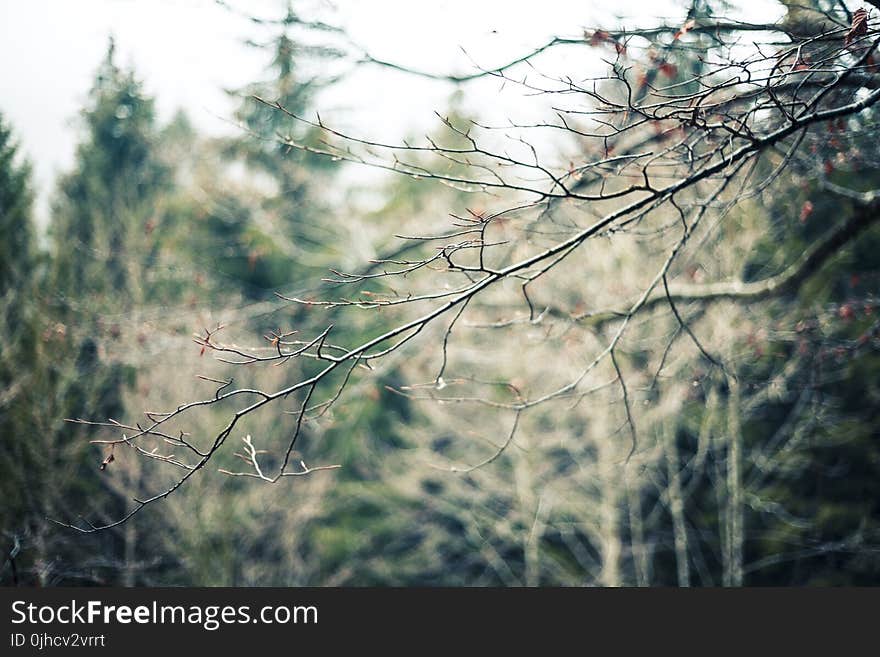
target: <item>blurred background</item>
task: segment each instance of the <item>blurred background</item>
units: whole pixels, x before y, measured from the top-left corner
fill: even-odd
[[[742,385],[734,389],[680,333],[669,312],[641,318],[627,335],[621,359],[639,406],[640,444],[631,461],[622,399],[609,363],[595,369],[578,393],[519,416],[496,408],[515,395],[536,396],[575,375],[613,335],[605,325],[580,326],[572,317],[636,297],[665,255],[651,231],[626,233],[564,266],[559,276],[535,287],[536,308],[564,308],[541,322],[513,321],[501,336],[490,327],[516,315],[512,288],[492,293],[457,326],[445,379],[435,386],[443,328],[356,378],[333,410],[307,427],[294,458],[343,467],[268,484],[215,472],[241,469],[235,453],[246,435],[271,452],[293,429],[292,405],[248,416],[213,463],[172,495],[121,526],[82,535],[51,521],[109,523],[125,514],[133,498],[159,492],[170,474],[124,449],[94,442],[112,434],[64,419],[138,421],[144,414],[215,394],[205,377],[274,390],[301,374],[297,367],[232,367],[200,349],[191,336],[222,324],[227,341],[256,345],[270,331],[313,330],[333,320],[342,343],[356,344],[395,325],[401,313],[325,313],[284,302],[276,296],[332,296],[340,292],[323,280],[333,270],[360,271],[374,258],[402,254],[398,236],[448,231],[451,214],[477,213],[511,201],[288,147],[279,137],[318,148],[327,135],[253,99],[254,94],[363,140],[400,143],[425,137],[457,144],[441,120],[524,126],[552,118],[560,99],[486,75],[464,83],[442,79],[500,66],[558,37],[581,39],[598,25],[683,25],[692,12],[772,24],[788,15],[785,2],[623,2],[611,10],[586,3],[278,1],[3,1],[0,8],[0,250],[0,583],[26,585],[223,586],[464,585],[824,585],[880,583],[880,364],[874,308],[880,271],[876,228],[804,286],[767,303],[718,305],[687,312],[706,344],[735,367]],[[707,227],[679,275],[692,282],[766,277],[802,253],[839,211],[805,171],[792,169],[772,191],[756,194]],[[610,53],[591,47],[551,49],[532,62],[533,76],[580,79],[603,74]],[[592,213],[574,205],[527,219],[513,216],[505,228],[534,247],[589,221]],[[878,178],[867,141],[860,164],[819,134],[805,140],[806,152],[845,182]],[[530,141],[540,155],[570,168],[589,150],[578,134],[551,130]],[[205,407],[186,430],[212,436],[228,421],[229,408]],[[732,481],[729,437],[736,428],[743,466]],[[684,77],[694,60],[685,55],[663,74]],[[418,160],[428,171],[451,165],[428,152]],[[746,556],[733,566],[734,542]],[[873,136],[873,116],[860,129]]]

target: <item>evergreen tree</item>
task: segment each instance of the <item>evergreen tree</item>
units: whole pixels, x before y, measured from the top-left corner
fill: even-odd
[[[25,402],[28,369],[35,352],[32,278],[36,269],[34,234],[31,215],[32,192],[30,186],[30,167],[21,161],[10,127],[0,115],[0,230],[4,236],[0,244],[0,352],[0,434],[0,465],[6,476],[0,478],[0,492],[5,500],[0,510],[0,544],[3,550],[0,582],[18,582],[23,576],[18,563],[26,529],[26,520],[29,492],[24,486],[30,479],[15,472],[32,464],[18,435],[24,427],[22,407]]]
[[[135,368],[113,355],[113,343],[125,341],[126,321],[142,308],[151,288],[148,276],[160,231],[152,231],[161,204],[160,193],[169,183],[168,171],[156,153],[156,133],[152,100],[145,96],[133,73],[115,65],[112,41],[82,116],[86,136],[77,149],[75,168],[59,182],[50,229],[51,247],[46,268],[37,266],[29,221],[25,169],[8,167],[13,156],[3,149],[3,197],[11,210],[2,217],[16,254],[4,275],[21,292],[6,306],[4,332],[16,331],[20,338],[8,340],[19,348],[4,351],[4,381],[12,380],[8,390],[18,391],[1,418],[4,441],[3,468],[11,475],[2,479],[9,517],[3,517],[3,528],[21,547],[19,577],[47,584],[69,582],[136,583],[134,537],[128,532],[84,536],[50,523],[124,510],[125,503],[99,466],[108,453],[89,443],[93,430],[64,421],[68,418],[105,419],[123,417],[125,390],[134,384]],[[138,548],[148,551],[148,538]]]
[[[342,199],[332,197],[332,175],[339,167],[328,159],[290,148],[285,139],[316,146],[319,131],[304,127],[286,113],[264,103],[278,103],[293,115],[302,116],[308,111],[315,95],[327,82],[306,72],[308,60],[326,62],[337,55],[333,50],[308,47],[297,42],[291,32],[302,22],[289,5],[286,15],[279,21],[280,29],[263,47],[271,52],[268,79],[231,92],[241,102],[234,116],[243,130],[241,135],[219,141],[217,147],[226,167],[233,167],[250,185],[236,190],[234,185],[216,189],[211,211],[204,223],[209,235],[221,243],[214,267],[223,274],[241,282],[243,291],[249,296],[261,296],[270,291],[310,285],[326,274],[327,267],[338,260],[339,244],[347,238],[328,217],[330,205]]]
[[[145,297],[152,250],[160,231],[157,225],[159,193],[169,181],[169,172],[156,154],[157,133],[153,100],[144,94],[142,85],[131,72],[121,68],[114,62],[115,46],[111,39],[105,59],[98,71],[89,98],[89,104],[82,114],[86,137],[77,149],[75,170],[61,180],[51,229],[54,245],[54,286],[62,297],[76,298],[78,291],[88,290],[88,297],[93,300],[131,305]]]
[[[17,161],[17,146],[13,140],[11,129],[0,115],[0,231],[3,235],[3,239],[0,243],[0,294],[5,294],[28,278],[35,262],[36,248],[34,230],[31,217],[32,191],[29,186],[30,174],[30,165]]]

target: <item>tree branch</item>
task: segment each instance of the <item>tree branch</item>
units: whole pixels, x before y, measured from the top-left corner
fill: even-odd
[[[759,301],[778,296],[794,291],[806,280],[820,271],[825,264],[840,252],[841,248],[856,238],[866,229],[880,220],[880,194],[873,193],[870,199],[859,205],[851,217],[830,231],[802,254],[800,258],[781,273],[762,280],[747,283],[740,281],[714,283],[703,285],[670,286],[668,296],[664,290],[649,298],[636,312],[643,312],[651,310],[670,301],[677,303],[701,303],[706,304],[724,300],[739,302]],[[558,309],[550,309],[550,314],[571,319],[593,325],[605,323],[625,315],[623,311],[607,311],[580,315],[573,318]]]

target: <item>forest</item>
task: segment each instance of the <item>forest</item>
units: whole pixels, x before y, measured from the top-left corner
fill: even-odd
[[[359,586],[603,587],[880,586],[880,307],[880,1],[778,0],[772,20],[756,19],[745,1],[690,0],[671,18],[575,26],[515,58],[462,72],[431,70],[360,53],[341,30],[282,2],[274,16],[240,16],[264,29],[265,77],[228,92],[237,104],[230,135],[207,135],[186,108],[162,121],[138,71],[123,62],[111,37],[76,121],[75,163],[55,181],[47,227],[35,222],[33,169],[12,122],[0,115],[0,584],[8,586]],[[437,108],[432,131],[390,143],[342,124],[316,100],[339,80],[321,73],[342,62],[375,69],[392,84],[446,85],[449,105]],[[462,101],[474,81],[493,82],[543,118],[488,119]]]

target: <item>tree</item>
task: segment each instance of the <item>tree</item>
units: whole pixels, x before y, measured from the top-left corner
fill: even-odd
[[[212,246],[201,252],[214,253],[210,267],[239,284],[247,298],[262,298],[275,292],[302,286],[302,282],[320,277],[338,256],[332,250],[346,238],[342,230],[325,220],[329,205],[325,191],[333,188],[333,174],[340,167],[328,159],[294,151],[279,141],[278,134],[296,134],[297,138],[315,144],[321,135],[314,129],[303,130],[290,119],[266,106],[260,99],[270,98],[301,113],[311,106],[315,94],[331,81],[308,71],[331,63],[340,54],[327,47],[305,45],[296,39],[296,33],[317,29],[333,32],[335,28],[303,20],[288,3],[286,13],[279,19],[261,19],[260,23],[268,33],[267,42],[250,44],[269,53],[268,78],[228,93],[240,103],[233,117],[242,129],[241,135],[217,140],[209,146],[221,163],[219,179],[216,165],[211,166],[210,174],[214,182],[202,181],[209,186],[212,205],[208,213],[197,224],[201,229],[196,238]]]
[[[5,502],[0,522],[4,543],[3,581],[14,583],[106,582],[116,565],[112,560],[105,561],[94,553],[112,554],[112,537],[107,536],[72,542],[52,531],[46,517],[69,513],[82,504],[98,503],[112,510],[112,499],[106,495],[99,477],[95,450],[81,441],[68,442],[63,419],[74,410],[119,414],[120,369],[108,371],[99,368],[98,343],[86,337],[72,350],[70,346],[74,331],[47,298],[50,264],[44,254],[38,252],[30,210],[31,194],[28,165],[18,163],[9,127],[0,126],[0,191],[4,233],[9,236],[3,274],[3,322],[0,326],[0,339],[4,345],[0,376],[5,393],[0,411],[0,432],[4,437],[0,461],[4,472],[2,492]]]
[[[134,303],[144,298],[151,255],[157,237],[158,191],[168,182],[168,171],[156,154],[157,133],[152,99],[146,96],[133,72],[120,69],[115,62],[115,44],[111,38],[105,59],[98,71],[90,95],[90,105],[82,112],[86,137],[77,150],[77,169],[61,181],[52,228],[52,236],[56,245],[54,285],[62,294],[87,288],[92,296],[112,296],[116,293]]]
[[[12,348],[4,353],[4,383],[9,380],[10,400],[3,417],[4,452],[4,494],[9,502],[2,527],[19,548],[19,579],[44,585],[72,582],[136,584],[157,557],[147,533],[139,537],[134,525],[104,536],[71,542],[49,520],[75,513],[75,509],[94,504],[113,516],[125,503],[107,473],[110,463],[114,471],[127,469],[124,457],[111,448],[88,443],[89,434],[65,419],[96,415],[120,418],[126,411],[125,395],[135,384],[135,368],[124,356],[129,340],[140,343],[119,317],[128,312],[138,325],[138,314],[155,294],[151,284],[151,265],[155,263],[160,231],[153,230],[161,216],[160,192],[169,184],[169,170],[158,157],[152,100],[145,96],[133,73],[116,67],[112,40],[82,116],[85,135],[77,150],[75,168],[60,181],[53,208],[49,253],[37,253],[29,213],[26,168],[11,169],[12,154],[5,158],[3,188],[11,208],[4,216],[14,251],[3,265],[12,265],[8,290],[4,286],[4,300],[10,300],[2,335]]]
[[[19,161],[17,146],[13,140],[12,130],[0,116],[0,227],[5,235],[0,273],[0,295],[3,321],[0,325],[0,339],[4,345],[0,362],[0,384],[4,391],[0,407],[0,434],[12,437],[20,425],[13,406],[26,387],[26,379],[18,374],[19,363],[31,356],[35,348],[29,329],[33,322],[32,307],[27,300],[34,290],[28,279],[37,266],[34,233],[31,215],[32,192],[30,186],[30,167]],[[25,528],[19,513],[27,504],[21,488],[5,485],[3,491],[6,500],[0,522],[3,533],[4,559],[2,574],[4,581],[18,582],[20,575],[17,563]],[[0,458],[5,462],[24,461],[12,441],[4,441]]]
[[[31,210],[32,194],[29,184],[30,170],[28,165],[17,162],[17,145],[13,142],[12,131],[0,117],[0,195],[0,219],[3,223],[1,227],[6,237],[2,245],[2,270],[0,270],[0,291],[4,294],[21,283],[32,266],[35,258],[35,237],[30,215]]]
[[[694,583],[737,585],[767,579],[789,583],[822,580],[845,558],[848,576],[829,581],[876,582],[877,507],[869,503],[845,513],[858,493],[840,478],[845,471],[873,493],[876,483],[876,413],[853,401],[855,393],[876,371],[877,326],[869,289],[832,282],[842,253],[856,276],[876,272],[876,227],[880,198],[875,186],[880,158],[873,146],[879,93],[875,58],[879,40],[870,19],[840,3],[816,1],[789,13],[787,21],[765,24],[722,18],[700,1],[677,23],[638,29],[590,29],[575,37],[557,37],[512,62],[465,76],[436,76],[457,81],[488,75],[556,103],[547,121],[498,127],[441,117],[452,142],[382,144],[346,134],[323,119],[309,120],[282,100],[262,99],[264,106],[324,138],[284,137],[280,143],[303,153],[372,166],[469,192],[475,199],[442,226],[434,217],[421,233],[400,237],[415,248],[356,272],[335,271],[325,298],[302,294],[285,300],[311,312],[331,311],[334,319],[309,337],[282,330],[269,337],[270,349],[244,348],[209,326],[196,340],[202,349],[244,366],[284,365],[297,375],[274,388],[239,387],[221,379],[214,394],[119,428],[145,458],[184,470],[166,488],[141,500],[116,520],[79,531],[110,530],[174,493],[207,465],[222,458],[239,425],[272,406],[292,413],[294,425],[280,448],[268,453],[265,441],[248,441],[240,455],[247,467],[229,473],[272,483],[322,470],[292,456],[307,432],[309,448],[327,437],[326,417],[365,376],[382,377],[406,354],[408,381],[385,388],[397,397],[461,410],[428,428],[424,443],[450,474],[454,497],[476,499],[501,522],[462,522],[461,505],[433,517],[477,531],[485,562],[502,582],[531,584],[579,579],[607,584]],[[596,49],[609,60],[607,73],[585,80],[518,72],[552,48]],[[188,435],[187,417],[207,406],[228,409],[227,420],[210,432]],[[366,339],[342,332],[339,317],[368,312],[382,316]],[[548,494],[518,495],[488,482],[491,469],[518,477],[518,491],[540,489]],[[550,134],[567,136],[562,152],[545,153]],[[169,440],[187,459],[152,449]],[[418,158],[429,153],[444,164],[425,168]],[[829,565],[802,567],[815,556],[832,559]],[[487,541],[480,528],[499,533]]]

